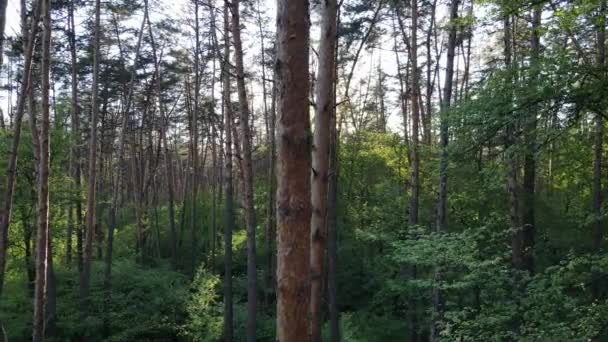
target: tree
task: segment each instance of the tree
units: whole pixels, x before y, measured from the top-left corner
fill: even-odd
[[[524,144],[525,144],[523,172],[523,208],[522,212],[523,236],[523,267],[531,274],[534,270],[534,248],[535,232],[536,166],[536,160],[535,155],[537,147],[536,139],[537,121],[538,112],[537,108],[533,108],[528,117],[525,123]],[[531,49],[531,78],[532,82],[538,82],[538,73],[541,49],[540,45],[542,5],[536,5],[532,11],[532,29],[530,45]]]
[[[49,186],[50,152],[50,104],[49,100],[50,80],[50,55],[51,33],[51,0],[42,0],[41,7],[43,21],[42,42],[42,64],[41,68],[42,100],[42,106],[40,128],[40,157],[38,169],[38,188],[37,192],[38,198],[38,223],[36,243],[36,277],[34,298],[33,341],[39,342],[44,340],[46,290],[47,282],[47,267],[49,248],[48,242],[49,236]]]
[[[247,290],[248,306],[247,341],[256,341],[257,284],[256,257],[256,234],[255,230],[256,222],[254,205],[253,184],[253,176],[252,155],[250,121],[250,116],[248,102],[245,85],[245,78],[243,62],[243,51],[241,39],[241,34],[239,6],[240,0],[232,0],[232,5],[231,9],[232,17],[232,21],[231,25],[232,29],[235,57],[236,76],[240,115],[241,144],[242,158],[243,196],[243,203],[245,220],[247,232]]]
[[[321,341],[322,314],[321,310],[323,267],[326,244],[327,228],[327,200],[329,175],[330,130],[331,118],[335,109],[334,96],[336,36],[337,26],[337,1],[329,0],[324,3],[322,10],[322,26],[319,50],[319,60],[317,76],[316,92],[315,125],[312,154],[311,199],[312,208],[310,246],[310,258],[311,296],[310,300],[311,336],[311,341]]]
[[[232,269],[232,233],[234,226],[233,173],[232,161],[234,157],[232,143],[232,114],[231,91],[230,72],[229,68],[230,50],[230,42],[229,2],[225,0],[223,9],[224,23],[224,51],[221,71],[222,83],[222,96],[224,116],[224,162],[225,162],[224,175],[224,269],[224,341],[232,341],[233,334]]]
[[[595,120],[595,136],[594,149],[593,172],[592,207],[595,218],[592,230],[592,248],[594,253],[600,253],[602,249],[602,245],[604,234],[602,215],[602,205],[603,201],[602,194],[602,171],[605,122],[603,115],[600,113],[596,113]],[[597,64],[600,69],[605,68],[606,62],[606,49],[605,45],[606,35],[606,24],[607,2],[602,0],[599,7],[597,25],[596,23],[597,39]],[[599,298],[600,286],[596,273],[593,280],[592,289],[594,299]],[[604,70],[603,77],[606,75]]]
[[[445,80],[445,84],[443,90],[443,98],[441,103],[440,132],[440,138],[441,152],[439,170],[439,191],[437,209],[437,214],[436,231],[439,233],[445,232],[447,223],[447,200],[448,194],[447,183],[448,179],[447,170],[449,158],[448,153],[449,134],[448,127],[448,112],[450,108],[453,88],[454,61],[455,57],[457,28],[456,24],[458,17],[459,0],[452,0],[450,6],[450,19],[448,35]],[[431,328],[431,340],[436,341],[439,337],[439,329],[438,324],[443,313],[443,301],[439,287],[441,279],[441,269],[435,271],[435,285],[433,289],[433,301],[434,313],[433,322]]]
[[[21,133],[21,125],[28,93],[32,86],[31,81],[32,58],[35,45],[35,41],[40,13],[42,6],[42,0],[35,2],[33,11],[34,16],[31,20],[29,34],[24,55],[24,69],[18,101],[14,121],[12,145],[6,173],[6,185],[3,196],[2,212],[0,212],[0,295],[1,295],[4,282],[7,250],[8,246],[8,229],[10,223],[17,164],[17,157]]]
[[[72,164],[71,171],[75,186],[79,191],[81,184],[81,149],[80,114],[78,90],[78,69],[76,49],[76,32],[74,16],[74,0],[71,0],[68,6],[68,23],[69,31],[68,35],[71,61],[71,114],[72,146],[70,151]],[[75,209],[70,205],[69,209],[69,217],[71,222],[74,209],[76,210],[77,250],[77,259],[78,270],[82,271],[82,205],[80,196],[76,196],[75,202]],[[71,263],[72,255],[71,251],[72,245],[71,241],[72,233],[72,225],[68,225],[68,238],[66,250],[67,263]]]
[[[307,0],[280,0],[277,4],[277,55],[275,64],[278,96],[277,103],[278,120],[277,125],[277,317],[277,341],[309,340],[308,321],[310,287],[308,279],[309,275],[310,245],[310,217],[311,213],[310,192],[310,169],[311,165],[310,146],[310,126],[308,105],[309,97],[308,57],[309,41],[309,4]]]
[[[91,107],[90,133],[88,163],[87,206],[87,211],[85,237],[83,256],[83,270],[81,274],[80,285],[80,312],[82,319],[88,316],[92,259],[94,227],[96,220],[96,202],[95,198],[96,194],[97,163],[97,126],[99,111],[98,105],[100,44],[100,33],[101,29],[100,24],[100,0],[96,0],[95,5],[95,24],[93,41],[93,67],[92,71],[93,77]]]

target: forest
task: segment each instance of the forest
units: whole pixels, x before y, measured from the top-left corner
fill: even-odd
[[[605,131],[608,117],[607,0],[0,0],[0,341],[96,341],[463,342],[467,341],[608,342],[608,257],[605,238],[608,208],[608,143]]]

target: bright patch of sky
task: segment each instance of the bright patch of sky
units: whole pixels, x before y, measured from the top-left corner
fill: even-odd
[[[349,92],[352,99],[362,106],[376,96],[368,90],[374,88],[378,79],[377,72],[380,68],[387,76],[386,104],[389,129],[395,132],[402,132],[402,117],[398,94],[399,87],[394,47],[393,26],[391,19],[394,15],[387,6],[380,14],[383,19],[380,25],[385,32],[375,45],[366,47],[362,52],[355,71]],[[244,29],[243,36],[246,72],[251,75],[249,82],[249,95],[259,127],[263,127],[263,89],[261,85],[260,42],[260,29],[257,15],[243,15],[241,18]],[[194,17],[192,0],[176,0],[172,1],[150,0],[151,21],[155,22],[165,19],[177,21],[187,33],[176,38],[175,42],[179,46],[192,51],[194,44],[192,24]],[[474,73],[485,58],[496,52],[489,51],[486,47],[494,45],[489,26],[481,25],[473,34],[471,71]],[[275,19],[276,13],[275,0],[252,0],[253,8],[261,12],[262,30],[272,35],[275,30]],[[9,0],[7,11],[7,21],[6,36],[17,36],[20,31],[20,7],[19,0]],[[223,26],[222,11],[223,1],[213,0],[202,0],[200,17],[207,23],[209,8],[209,2],[216,7],[216,18],[218,30],[218,39],[222,39],[222,30]],[[446,39],[445,28],[447,9],[447,3],[439,0],[437,14],[439,42],[438,46],[439,50],[445,50],[442,46]],[[18,99],[16,93],[9,95],[7,90],[1,90],[0,95],[0,106],[5,115]],[[437,103],[439,93],[437,85],[442,86],[445,60],[445,51],[440,57],[440,67],[436,75],[433,103]],[[319,20],[316,9],[312,11],[311,44],[314,50],[318,44],[319,30]],[[143,13],[135,13],[125,24],[138,30],[141,23]],[[76,20],[77,31],[81,34],[86,30],[82,25],[87,10],[80,8]],[[422,44],[419,49],[419,64],[423,69],[426,64],[426,49]],[[460,53],[455,65],[461,74],[464,69],[464,60]],[[488,9],[475,7],[476,17],[487,17]],[[316,55],[311,51],[311,74],[316,68]],[[0,78],[3,84],[7,83],[8,75],[5,67]],[[210,85],[202,84],[201,94],[210,93]],[[420,44],[425,38],[425,25],[419,33]],[[401,63],[405,65],[406,53],[401,50],[400,57]],[[210,29],[208,27],[200,27],[204,35]],[[219,93],[219,82],[216,82],[216,97]],[[241,4],[241,11],[247,10],[247,6]],[[345,90],[341,88],[337,94],[343,94]],[[462,16],[467,8],[461,8]],[[435,58],[436,51],[432,51],[432,57]],[[102,21],[108,18],[102,15]],[[341,77],[342,88],[344,82]],[[268,75],[272,70],[267,70]],[[400,35],[396,39],[402,39]]]

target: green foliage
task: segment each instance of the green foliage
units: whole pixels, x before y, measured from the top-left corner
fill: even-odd
[[[190,295],[186,305],[187,318],[180,330],[180,335],[184,336],[193,341],[215,341],[219,340],[223,332],[223,304],[221,300],[221,293],[220,280],[218,276],[211,273],[200,266],[190,286]]]

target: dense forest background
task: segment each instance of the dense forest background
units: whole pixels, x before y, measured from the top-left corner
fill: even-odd
[[[608,113],[608,67],[606,61],[606,0],[256,0],[106,0],[0,0],[0,305],[0,340],[7,341],[405,341],[607,341],[608,333],[608,256],[605,252],[606,198],[605,124]]]

